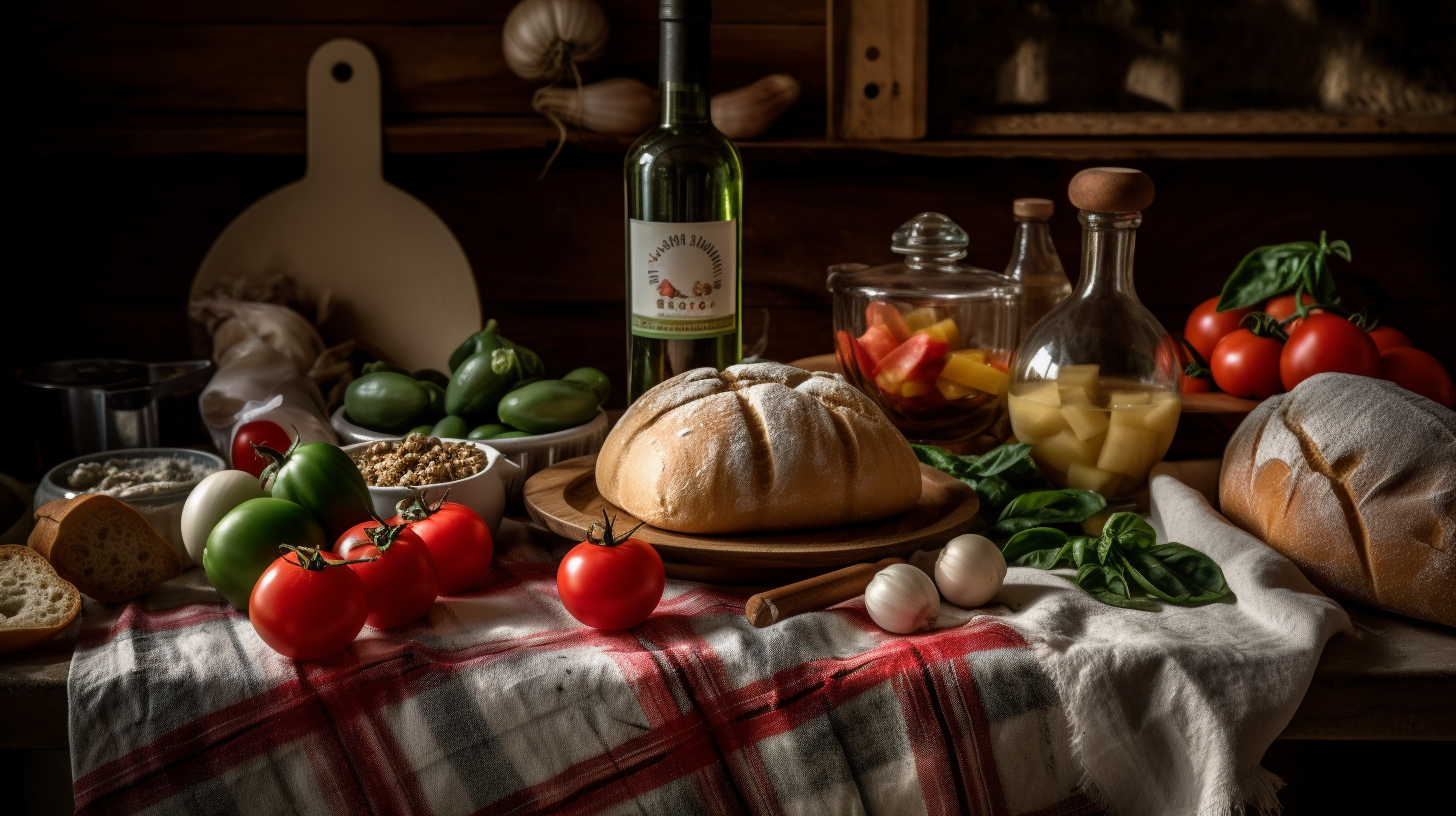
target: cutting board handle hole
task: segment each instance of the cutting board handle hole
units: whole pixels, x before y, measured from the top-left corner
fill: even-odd
[[[346,62],[338,62],[332,68],[331,72],[334,79],[340,83],[346,83],[353,77],[353,70],[350,64]]]
[[[864,95],[870,99],[874,99],[879,95],[880,89],[879,85],[876,83],[867,83],[864,88]]]

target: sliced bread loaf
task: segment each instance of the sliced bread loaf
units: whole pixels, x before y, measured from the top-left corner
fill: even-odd
[[[74,586],[60,577],[47,561],[32,549],[17,545],[2,545],[0,549],[0,655],[16,652],[43,643],[71,624],[81,609],[80,594]]]
[[[183,566],[174,549],[139,512],[117,499],[101,494],[87,494],[75,498],[47,503],[35,511],[36,525],[29,538],[30,547],[45,557],[61,576],[72,583],[84,594],[99,601],[114,603],[128,601],[145,593],[180,573]]]

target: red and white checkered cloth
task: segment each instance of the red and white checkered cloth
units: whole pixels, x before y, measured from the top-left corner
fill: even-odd
[[[567,544],[536,527],[505,522],[489,578],[472,593],[437,603],[426,622],[396,631],[365,630],[348,651],[329,660],[298,664],[271,651],[195,570],[135,603],[109,607],[88,601],[68,683],[75,803],[80,813],[694,813],[1077,814],[1098,812],[1070,752],[1070,728],[1056,689],[1022,636],[999,620],[944,606],[937,630],[907,637],[886,634],[869,621],[860,600],[758,630],[742,614],[745,592],[672,581],[650,620],[629,632],[600,632],[581,626],[565,612],[556,594],[554,565]]]

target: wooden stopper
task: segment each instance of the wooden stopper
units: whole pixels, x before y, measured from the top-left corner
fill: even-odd
[[[1040,198],[1018,198],[1013,203],[1013,214],[1018,217],[1033,218],[1043,220],[1049,219],[1054,211],[1054,202],[1048,199]]]
[[[1154,185],[1147,175],[1136,169],[1112,167],[1087,168],[1076,174],[1069,185],[1069,197],[1073,205],[1081,210],[1109,213],[1140,212],[1150,205],[1154,197]]]
[[[890,565],[903,562],[901,558],[890,557],[873,564],[857,564],[752,596],[745,604],[745,616],[754,627],[763,628],[800,613],[821,610],[863,594],[869,583],[879,571]]]

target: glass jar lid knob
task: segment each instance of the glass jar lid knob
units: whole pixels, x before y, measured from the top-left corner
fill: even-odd
[[[969,239],[968,234],[952,220],[940,213],[924,212],[897,228],[892,237],[892,252],[907,256],[906,267],[917,270],[935,268],[953,270],[957,268],[955,262],[965,257]]]

